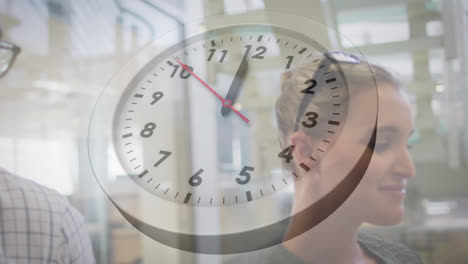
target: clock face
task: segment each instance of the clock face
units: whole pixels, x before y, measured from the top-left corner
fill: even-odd
[[[293,145],[279,148],[275,106],[280,93],[280,77],[282,72],[290,70],[304,63],[316,63],[322,76],[319,84],[311,76],[303,84],[298,96],[311,98],[318,95],[328,103],[317,111],[305,111],[300,119],[300,126],[319,139],[314,147],[317,151],[309,158],[317,164],[331,147],[339,135],[346,118],[347,106],[341,98],[348,98],[348,90],[341,75],[326,70],[322,47],[311,39],[291,31],[269,26],[245,25],[217,29],[189,38],[167,50],[144,67],[137,79],[128,86],[115,114],[113,133],[117,154],[127,173],[138,185],[157,197],[186,206],[233,206],[254,201],[274,194],[302,179],[301,175],[310,170],[311,165],[300,164],[298,170],[287,173],[283,173],[282,164],[293,162]]]
[[[353,130],[346,117],[358,103],[354,99],[359,89],[341,68],[337,58],[331,59],[328,45],[324,39],[330,29],[315,23],[290,17],[283,20],[282,25],[260,24],[249,21],[208,30],[199,30],[185,39],[177,32],[168,33],[145,48],[117,73],[103,90],[95,107],[88,132],[88,151],[93,172],[102,189],[125,218],[140,231],[159,242],[183,250],[208,254],[240,253],[272,246],[291,238],[303,233],[322,221],[342,204],[358,184],[369,164],[375,138],[375,131],[369,135],[369,145],[363,144],[361,149],[353,149],[353,154],[334,168],[335,182],[318,201],[295,201],[295,190],[307,180],[307,174],[332,154],[337,156],[345,143],[339,136]],[[293,102],[281,101],[289,111],[292,132],[301,131],[314,138],[312,151],[306,164],[296,161],[294,144],[287,140],[280,144],[281,135],[277,116],[284,113],[277,106],[278,101],[286,92],[298,99]],[[282,76],[306,64],[317,69],[312,76],[304,76],[304,81],[295,84],[295,89],[281,89]],[[359,125],[375,127],[377,108],[377,100],[368,104]],[[127,194],[138,196],[139,206],[119,201],[119,193],[123,188]],[[107,169],[105,162],[109,159],[117,160],[120,172]],[[117,187],[111,179],[117,178],[124,182],[124,188]],[[369,69],[368,82],[374,86],[373,77]],[[318,101],[321,107],[314,107]]]

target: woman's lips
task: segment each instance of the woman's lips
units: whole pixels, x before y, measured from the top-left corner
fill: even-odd
[[[404,185],[383,185],[385,186],[380,186],[378,189],[382,191],[393,191],[402,192],[406,192],[406,186]]]
[[[382,191],[387,194],[399,199],[404,198],[406,194],[406,185],[402,185],[396,184],[398,185],[386,185],[378,187],[378,191]]]

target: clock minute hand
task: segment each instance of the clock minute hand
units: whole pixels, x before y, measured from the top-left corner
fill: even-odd
[[[248,71],[249,66],[248,63],[246,56],[245,55],[237,71],[233,81],[232,82],[229,90],[225,98],[226,100],[230,100],[232,104],[233,106],[236,100],[241,89],[240,89],[245,80],[245,77]],[[222,106],[221,111],[222,116],[227,116],[230,112],[233,109],[230,107]]]

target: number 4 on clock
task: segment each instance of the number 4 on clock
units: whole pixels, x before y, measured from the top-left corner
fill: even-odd
[[[293,157],[294,145],[290,145],[290,146],[286,148],[278,154],[279,159],[280,158],[284,158],[287,164],[288,163],[293,159]]]

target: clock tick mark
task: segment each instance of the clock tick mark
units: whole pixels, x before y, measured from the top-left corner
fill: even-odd
[[[274,185],[273,184],[271,185],[273,190],[276,191],[276,189]]]
[[[123,138],[127,138],[133,136],[133,134],[131,133],[127,133],[129,134],[125,134],[121,137]]]
[[[129,154],[133,152],[133,150],[131,150],[126,153]]]
[[[141,179],[143,177],[148,173],[148,170],[144,170],[144,171],[140,173],[137,177]]]
[[[257,38],[257,42],[261,42],[261,41],[263,37],[263,35],[259,35],[258,40]]]
[[[197,204],[199,204],[201,199],[201,195],[198,199]]]
[[[165,192],[164,191],[164,195],[166,195],[170,188],[167,188]]]
[[[307,172],[311,169],[306,165],[304,163],[300,163],[300,165],[299,166]]]
[[[153,179],[154,178],[150,178],[147,182],[148,183],[152,181]]]
[[[323,152],[325,151],[319,148],[317,148],[318,151]]]
[[[178,191],[174,197],[175,200],[179,194],[179,193]]]
[[[301,54],[305,52],[306,50],[307,52],[307,48],[305,48],[301,49],[298,53],[299,54]]]
[[[183,203],[187,204],[189,201],[192,195],[191,193],[187,193],[184,199]]]
[[[155,188],[155,190],[159,188],[158,187],[161,185],[159,183]]]
[[[330,143],[330,141],[323,139],[325,140],[321,140],[326,143]]]
[[[136,160],[136,158],[134,158],[129,161],[132,162]]]
[[[127,143],[124,145],[127,146],[131,144],[131,142]]]
[[[134,168],[135,170],[141,167],[141,165],[139,165]]]
[[[264,195],[262,189],[259,189],[260,193],[263,198]]]
[[[296,45],[292,48],[294,49],[298,46]]]
[[[143,98],[143,94],[135,94],[134,97],[139,98]]]
[[[282,181],[287,185],[289,184],[287,182],[283,177]]]
[[[166,70],[162,67],[159,68],[164,71]]]
[[[211,44],[213,47],[217,44],[215,44],[215,40],[211,40]]]
[[[252,197],[250,189],[249,191],[246,191],[246,195],[247,199],[248,202],[252,201]]]
[[[172,67],[174,65],[169,59],[166,63],[170,66]]]
[[[298,175],[294,172],[292,172],[293,175],[297,178],[298,178]]]

